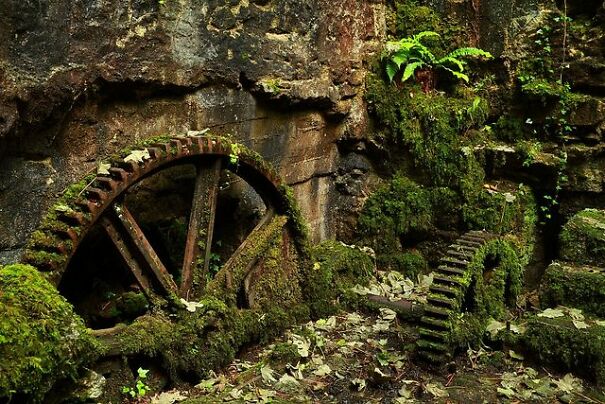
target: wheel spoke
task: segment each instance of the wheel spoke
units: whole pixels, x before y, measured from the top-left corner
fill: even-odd
[[[224,265],[208,287],[214,291],[221,290],[228,290],[233,291],[241,286],[244,280],[250,271],[262,256],[268,246],[270,241],[281,233],[287,221],[287,217],[283,216],[276,216],[274,210],[269,208],[261,220],[237,249]]]
[[[138,262],[131,252],[129,248],[118,230],[109,218],[104,217],[100,221],[102,226],[105,230],[109,237],[120,253],[124,260],[128,268],[135,278],[143,292],[150,301],[156,301],[157,297],[154,292],[147,277],[144,275],[143,271]]]
[[[188,228],[182,272],[182,281],[179,294],[187,299],[198,296],[205,285],[206,275],[209,270],[209,266],[216,210],[216,202],[218,193],[221,168],[221,159],[216,160],[197,167],[197,173]]]
[[[123,204],[116,202],[113,206],[113,211],[122,224],[133,243],[148,265],[166,294],[177,292],[177,288],[175,283],[146,237],[130,212]]]

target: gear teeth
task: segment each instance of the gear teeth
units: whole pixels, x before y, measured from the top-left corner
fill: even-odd
[[[438,268],[438,272],[446,274],[449,274],[457,276],[461,276],[465,274],[465,272],[463,269],[452,267],[445,265],[440,265]]]
[[[419,328],[419,333],[421,337],[426,337],[427,339],[431,339],[439,341],[445,341],[449,338],[449,334],[447,332],[443,331],[439,331],[422,327]]]
[[[458,244],[463,246],[474,247],[478,248],[482,246],[482,241],[481,243],[480,239],[470,238],[468,239],[462,238],[457,240]]]
[[[441,364],[448,361],[451,357],[450,353],[444,354],[440,354],[422,350],[424,351],[419,351],[419,356],[425,360],[426,361],[435,364]]]
[[[460,267],[461,268],[466,268],[469,262],[468,260],[462,260],[457,258],[451,257],[445,257],[441,259],[442,263],[447,265]]]
[[[479,249],[488,241],[494,238],[491,234],[478,231],[471,231],[456,240],[454,244],[450,245],[445,257],[441,258],[440,263],[433,277],[433,283],[429,289],[430,294],[427,299],[419,331],[420,336],[417,344],[419,357],[431,363],[439,364],[451,359],[452,351],[450,345],[450,336],[452,329],[452,322],[460,307],[460,301],[468,286],[464,279],[468,272],[468,264]]]
[[[430,305],[425,308],[425,314],[429,314],[434,316],[437,317],[448,317],[451,312],[452,311],[445,308],[441,308],[434,306],[430,306]]]
[[[457,301],[454,299],[441,295],[430,295],[427,299],[428,304],[434,306],[438,307],[442,307],[451,309],[457,306]]]
[[[430,292],[436,293],[440,293],[447,296],[456,298],[459,294],[459,290],[456,288],[448,286],[442,285],[434,285],[433,283],[429,289]]]
[[[436,328],[440,330],[449,331],[450,329],[450,325],[449,321],[438,318],[435,318],[429,315],[421,317],[421,322],[425,325],[429,326],[431,328]]]
[[[465,282],[462,279],[455,277],[445,275],[443,276],[434,276],[433,281],[437,283],[442,285],[459,287],[460,286],[465,286]]]

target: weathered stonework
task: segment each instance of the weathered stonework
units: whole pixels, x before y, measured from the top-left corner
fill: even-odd
[[[155,0],[98,2],[91,0],[37,4],[10,0],[0,5],[0,134],[0,207],[0,260],[13,261],[21,245],[36,226],[44,209],[65,186],[94,169],[97,161],[138,140],[164,133],[178,133],[210,127],[215,133],[229,133],[277,165],[288,183],[292,185],[306,218],[310,221],[314,240],[335,236],[334,204],[347,211],[348,200],[335,202],[333,177],[339,172],[340,160],[336,142],[342,137],[359,138],[368,124],[361,93],[367,60],[379,50],[384,31],[384,7],[383,1],[341,0],[336,2],[286,1],[203,1],[168,0],[162,6]]]

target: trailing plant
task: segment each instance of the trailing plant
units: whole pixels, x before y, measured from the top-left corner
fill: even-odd
[[[424,31],[410,37],[403,38],[397,41],[390,41],[386,43],[386,47],[382,57],[385,63],[385,71],[391,83],[401,71],[401,81],[404,82],[416,75],[418,79],[423,71],[427,78],[418,80],[423,82],[425,92],[431,89],[434,72],[438,69],[444,70],[456,78],[468,82],[470,77],[464,72],[467,63],[465,59],[471,57],[483,57],[488,59],[493,57],[490,53],[474,47],[466,47],[455,49],[442,57],[438,57],[424,44],[422,40],[441,37],[438,33],[431,31]]]

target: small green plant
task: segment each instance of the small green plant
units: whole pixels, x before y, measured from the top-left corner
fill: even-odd
[[[517,149],[523,158],[522,167],[529,167],[535,160],[539,155],[542,150],[542,144],[539,142],[525,141],[521,141],[517,143]]]
[[[239,155],[241,152],[241,147],[240,145],[236,143],[232,143],[231,146],[231,151],[229,155],[230,163],[233,165],[237,165],[239,161]]]
[[[465,73],[466,62],[464,59],[471,57],[482,57],[488,59],[493,58],[490,53],[474,47],[465,47],[456,49],[441,58],[437,57],[422,41],[429,38],[440,38],[439,34],[432,31],[424,31],[410,37],[403,38],[397,41],[388,41],[382,57],[385,62],[385,69],[390,82],[392,82],[397,74],[401,72],[401,81],[405,82],[414,75],[423,85],[423,89],[426,93],[433,88],[434,72],[438,69],[444,70],[456,78],[468,82],[470,77]]]
[[[150,388],[145,382],[149,370],[145,369],[139,367],[137,371],[137,376],[136,383],[134,387],[126,386],[122,387],[122,393],[128,395],[132,398],[139,398],[144,397]]]

